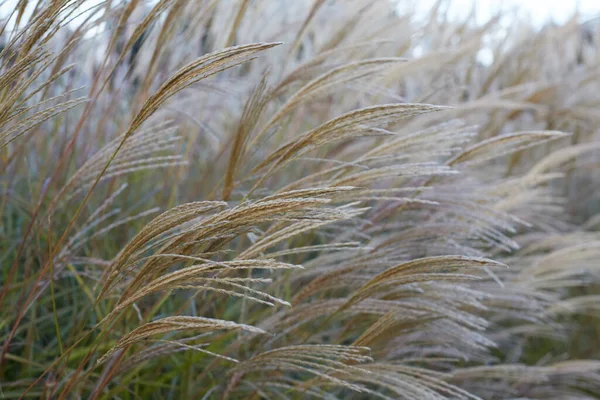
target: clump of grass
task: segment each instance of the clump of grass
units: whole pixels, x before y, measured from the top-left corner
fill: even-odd
[[[537,31],[517,19],[506,32],[500,14],[485,25],[448,20],[437,5],[423,22],[397,10],[389,0],[374,1],[127,1],[122,3],[55,0],[34,5],[21,1],[2,22],[0,62],[1,240],[2,279],[0,286],[0,396],[11,398],[329,398],[477,399],[482,398],[597,398],[600,391],[598,340],[599,253],[597,108],[600,29],[576,19]],[[481,48],[493,54],[491,65],[482,65],[476,56]],[[413,58],[416,46],[425,53]]]

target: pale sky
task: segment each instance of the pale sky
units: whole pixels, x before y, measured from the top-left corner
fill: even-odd
[[[449,12],[450,16],[459,18],[466,16],[475,4],[477,20],[480,23],[485,23],[499,8],[505,10],[512,9],[516,7],[520,9],[519,14],[526,16],[537,26],[541,26],[545,21],[552,20],[557,23],[565,22],[577,9],[586,19],[596,16],[600,16],[600,0],[484,0],[452,0]],[[401,8],[402,4],[411,3],[415,4],[419,13],[427,12],[437,0],[397,0]]]

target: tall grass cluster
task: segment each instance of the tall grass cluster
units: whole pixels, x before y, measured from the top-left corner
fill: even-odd
[[[574,17],[563,24],[534,29],[526,21],[500,13],[484,25],[475,24],[472,14],[459,23],[446,17],[442,0],[423,18],[384,0],[105,0],[19,0],[13,10],[2,4],[0,79],[0,398],[89,399],[591,399],[600,397],[600,23]]]

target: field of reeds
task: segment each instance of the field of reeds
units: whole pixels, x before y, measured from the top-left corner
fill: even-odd
[[[600,399],[600,22],[575,16],[564,24],[533,27],[525,20],[502,12],[481,26],[472,14],[457,22],[446,15],[443,1],[419,19],[409,8],[398,8],[389,0],[41,0],[0,4],[0,389],[0,398],[102,399]]]

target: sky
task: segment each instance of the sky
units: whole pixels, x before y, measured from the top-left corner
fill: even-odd
[[[585,19],[600,15],[600,0],[490,0],[452,0],[452,4],[449,10],[449,16],[458,18],[466,16],[470,11],[474,4],[476,8],[476,15],[478,23],[485,23],[493,14],[499,8],[506,10],[516,7],[520,8],[520,13],[527,15],[534,25],[540,26],[549,20],[559,23],[565,22],[577,9]],[[418,12],[423,13],[427,12],[437,0],[413,0]],[[399,0],[400,6],[407,1]]]

